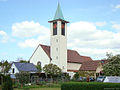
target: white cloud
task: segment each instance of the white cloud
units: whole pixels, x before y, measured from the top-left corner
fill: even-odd
[[[12,29],[12,35],[18,37],[23,37],[21,38],[28,37],[30,38],[28,39],[27,39],[24,41],[18,43],[18,46],[22,48],[32,47],[33,48],[37,47],[37,45],[41,43],[42,44],[48,44],[49,40],[49,34],[50,30],[46,27],[41,25],[37,22],[32,21],[28,22],[30,21],[24,21],[20,23],[13,24]],[[33,39],[33,36],[37,36],[36,40],[34,37]]]
[[[101,59],[106,58],[106,54],[107,52],[111,53],[112,52],[114,54],[118,54],[118,52],[115,48],[115,50],[111,49],[106,49],[92,48],[72,48],[74,49],[78,51],[80,51],[78,52],[82,55],[87,55],[91,57],[96,60],[97,60]],[[119,50],[119,52],[120,52],[120,51]]]
[[[111,26],[115,29],[120,31],[120,24],[114,24]]]
[[[8,37],[7,33],[1,30],[0,31],[0,42],[5,43],[8,41]]]
[[[25,40],[25,41],[18,44],[19,46],[23,48],[30,47],[36,47],[39,43],[39,41],[34,39],[27,39],[29,40]]]
[[[101,30],[97,29],[96,23],[88,22],[84,21],[80,21],[80,22],[71,23],[68,27],[68,48],[74,49],[78,51],[81,55],[86,55],[92,57],[94,59],[101,59],[105,57],[106,56],[106,52],[113,52],[111,53],[116,54],[120,53],[120,33],[118,32],[116,33],[111,31],[105,30]],[[50,40],[49,33],[50,35],[49,29],[41,31],[43,30],[40,27],[38,28],[40,25],[38,22],[37,25],[34,26],[35,29],[37,27],[37,31],[39,28],[40,32],[39,35],[36,39],[34,38],[28,39],[22,42],[18,43],[19,47],[24,48],[31,47],[36,48],[38,44],[49,44]],[[28,29],[31,30],[32,26],[31,28]],[[33,35],[37,35],[36,33]],[[36,24],[35,22],[34,24]],[[31,32],[33,31],[29,31]],[[32,36],[31,34],[30,36]],[[26,34],[25,35],[26,37]]]
[[[31,37],[37,35],[39,35],[44,36],[47,32],[48,34],[48,31],[49,29],[41,25],[37,22],[32,21],[28,22],[30,21],[24,21],[20,23],[17,23],[13,24],[12,29],[12,35],[18,37]]]
[[[101,58],[105,57],[106,53],[107,52],[120,53],[120,42],[119,43],[120,39],[120,34],[119,32],[117,33],[106,30],[98,30],[95,24],[91,22],[80,21],[80,22],[71,23],[68,28],[68,47],[71,48],[75,49],[80,52],[79,53],[84,55],[93,56],[94,58],[101,57]],[[119,51],[116,51],[117,48]]]
[[[33,39],[28,39],[23,42],[18,43],[18,46],[22,48],[28,48],[26,47],[35,48],[40,44],[48,44],[49,42],[49,35],[45,35],[47,36],[40,36],[36,39],[32,38]]]
[[[120,4],[118,5],[115,6],[116,9],[120,8]]]
[[[107,24],[104,20],[104,22],[97,22],[95,23],[97,27],[98,26],[105,26]]]

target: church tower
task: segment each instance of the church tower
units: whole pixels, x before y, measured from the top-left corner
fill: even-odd
[[[64,20],[64,19],[60,6],[59,2],[58,5],[58,6],[53,20],[48,22],[50,23],[50,29],[51,30],[50,33],[50,42],[51,50],[50,48],[51,59],[51,63],[55,64],[62,69],[62,72],[67,72],[67,23],[69,23],[68,21]]]

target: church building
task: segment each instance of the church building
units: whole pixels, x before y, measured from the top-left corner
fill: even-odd
[[[41,63],[42,68],[43,67],[47,64],[51,63],[55,64],[62,69],[62,72],[66,72],[70,74],[70,76],[73,76],[74,74],[74,72],[78,72],[79,71],[82,64],[82,63],[87,62],[93,61],[90,57],[86,56],[81,56],[77,51],[73,50],[67,49],[67,25],[69,22],[64,19],[60,6],[59,2],[58,5],[58,6],[53,20],[47,22],[51,23],[50,24],[50,46],[46,45],[39,44],[38,46],[30,58],[29,61],[35,65],[37,65],[37,63]]]

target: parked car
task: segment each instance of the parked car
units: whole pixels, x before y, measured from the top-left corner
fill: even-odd
[[[105,76],[100,76],[98,77],[97,77],[96,81],[99,82],[103,82],[105,78]]]
[[[78,81],[82,81],[84,79],[81,77],[79,77]]]
[[[79,77],[78,81],[86,81],[86,77]]]
[[[79,77],[78,81],[85,81],[86,82],[87,81],[87,77]],[[92,82],[90,81],[94,81],[96,80],[92,77],[89,77],[89,81]]]
[[[95,81],[95,80],[92,76],[91,78],[90,76],[89,81]]]

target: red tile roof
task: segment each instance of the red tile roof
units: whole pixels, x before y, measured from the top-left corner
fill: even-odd
[[[67,50],[67,58],[68,62],[71,62],[80,63],[88,61],[92,61],[92,59],[90,57],[78,55],[80,54],[76,51],[74,50]]]
[[[80,70],[66,70],[69,72],[78,72]]]
[[[48,56],[50,58],[51,58],[50,55],[50,46],[40,44],[40,45],[45,52]]]
[[[100,63],[100,61],[92,61],[88,62],[83,62],[81,68],[80,66],[80,71],[95,71]]]
[[[100,64],[102,65],[107,63],[109,61],[105,60],[95,60],[97,61],[84,62],[83,62],[81,67],[80,68],[81,71],[95,71]]]
[[[88,61],[92,61],[92,59],[90,57],[78,55],[80,54],[78,52],[74,50],[69,50],[68,48],[67,53],[67,61],[73,63],[73,62],[76,63],[80,63]],[[50,46],[40,44],[40,45],[42,48],[46,53],[51,60],[50,53]]]

